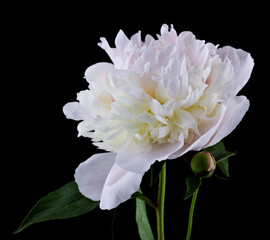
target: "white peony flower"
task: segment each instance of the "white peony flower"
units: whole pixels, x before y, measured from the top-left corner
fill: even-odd
[[[84,162],[80,164],[75,173],[75,179],[82,194],[93,200],[100,200],[100,208],[105,209],[111,209],[130,198],[131,194],[138,190],[143,175],[155,161],[177,158],[191,150],[198,150],[213,145],[229,134],[240,122],[249,107],[249,102],[245,96],[235,96],[249,79],[254,63],[249,53],[228,46],[221,48],[197,39],[191,32],[182,32],[178,36],[172,25],[170,31],[167,25],[163,25],[157,40],[147,34],[143,43],[139,32],[128,39],[120,29],[115,40],[115,48],[111,48],[104,37],[98,45],[107,52],[113,63],[98,63],[89,67],[85,73],[85,77],[89,84],[89,90],[81,91],[77,96],[77,102],[72,102],[65,105],[63,110],[67,118],[81,121],[78,126],[79,136],[91,137],[94,145],[109,152],[94,155]]]

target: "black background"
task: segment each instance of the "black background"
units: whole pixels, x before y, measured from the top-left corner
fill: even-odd
[[[156,35],[163,23],[172,24],[178,33],[185,30],[193,31],[197,38],[222,46],[229,45],[249,51],[255,60],[255,67],[250,80],[239,94],[248,96],[251,103],[250,109],[236,130],[223,140],[227,149],[233,151],[237,150],[237,155],[230,159],[230,178],[227,182],[212,178],[204,181],[198,196],[195,212],[192,239],[244,239],[252,236],[256,239],[262,239],[266,231],[268,211],[267,191],[269,186],[267,174],[268,157],[267,138],[269,131],[269,95],[267,91],[269,83],[268,39],[266,30],[267,20],[263,6],[248,5],[237,7],[232,3],[202,4],[164,3],[152,3],[127,2],[123,5],[115,2],[109,5],[104,2],[98,5],[50,4],[16,4],[3,8],[2,24],[3,28],[2,60],[2,86],[1,90],[2,108],[2,194],[1,234],[8,239],[64,239],[71,237],[78,239],[111,239],[111,223],[114,211],[102,211],[97,209],[89,214],[73,219],[53,221],[34,225],[17,235],[11,235],[37,200],[73,179],[74,171],[78,164],[99,151],[91,145],[91,140],[77,136],[77,122],[65,118],[62,108],[65,103],[75,100],[77,92],[86,89],[88,85],[83,78],[85,69],[96,62],[110,62],[109,58],[103,50],[97,46],[100,37],[105,37],[112,46],[117,33],[121,28],[128,37],[141,30],[143,38],[146,34]],[[185,162],[174,160],[167,163],[167,185],[165,221],[166,239],[185,239],[190,200],[183,201],[185,190],[185,179],[190,173]],[[130,200],[117,207],[115,227],[115,239],[139,239],[135,221],[135,200]],[[149,218],[155,231],[155,212],[149,208]],[[154,191],[150,195],[155,197]]]

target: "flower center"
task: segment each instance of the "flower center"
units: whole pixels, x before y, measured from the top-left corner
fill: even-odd
[[[142,147],[152,143],[162,144],[167,143],[175,143],[176,141],[190,143],[195,135],[200,135],[199,127],[202,122],[214,116],[219,105],[215,95],[209,96],[205,96],[199,96],[196,102],[190,106],[184,101],[172,99],[162,104],[155,98],[149,97],[148,101],[144,101],[147,99],[122,98],[116,99],[111,105],[110,113],[107,117],[108,120],[105,128],[95,130],[94,137],[94,144],[103,149],[111,151],[117,151],[132,141],[142,146]]]

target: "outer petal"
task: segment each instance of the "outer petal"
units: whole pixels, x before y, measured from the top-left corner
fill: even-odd
[[[124,50],[124,49],[129,42],[129,40],[122,30],[119,30],[119,31],[116,37],[115,41],[115,45],[117,49]]]
[[[85,71],[85,77],[87,81],[88,81],[90,85],[90,89],[93,95],[101,102],[106,103],[110,103],[112,102],[112,98],[108,91],[107,91],[109,83],[109,79],[108,76],[110,71],[115,68],[114,67],[112,63],[98,63],[91,66]]]
[[[80,103],[76,102],[72,102],[65,104],[63,108],[63,111],[64,113],[68,119],[81,120],[83,119],[82,109],[81,108]]]
[[[122,69],[126,69],[127,65],[128,65],[128,61],[125,51],[126,46],[128,45],[130,41],[129,40],[126,36],[122,30],[120,30],[117,35],[115,41],[116,48],[111,48],[106,39],[105,38],[101,38],[101,43],[98,44],[99,46],[105,50],[111,59],[114,64],[115,68]]]
[[[164,41],[167,44],[175,44],[176,38],[177,38],[177,34],[174,28],[173,29],[173,25],[171,25],[171,29],[169,31],[169,28],[167,24],[163,24],[161,28],[161,36],[158,36],[160,40]]]
[[[79,165],[75,172],[75,180],[78,185],[80,192],[85,196],[93,200],[98,201],[102,198],[101,197],[105,181],[111,169],[115,162],[116,154],[110,153],[99,153],[101,154],[96,154],[92,156],[87,160]]]
[[[93,132],[91,131],[95,130],[91,121],[83,120],[85,121],[80,122],[77,127],[78,133],[78,137],[80,137],[80,136],[92,138],[93,136]]]
[[[181,134],[182,142],[171,143],[163,144],[153,144],[148,146],[148,148],[141,149],[135,144],[130,144],[124,149],[119,151],[116,158],[116,162],[120,167],[130,171],[138,173],[145,172],[149,169],[152,164],[157,160],[160,161],[165,160],[172,154],[182,147],[184,142],[183,140],[184,136],[182,135]]]
[[[254,61],[250,54],[246,52],[241,49],[236,49],[232,47],[228,46],[216,50],[218,55],[222,58],[220,59],[225,60],[226,57],[230,60],[233,66],[235,75],[236,77],[236,81],[234,85],[235,93],[235,95],[239,92],[249,79],[254,65]]]
[[[222,121],[212,138],[209,142],[205,147],[210,146],[215,144],[231,133],[236,127],[240,122],[247,111],[249,107],[249,100],[244,96],[236,96],[236,97],[229,99],[225,105],[227,106],[227,110]]]
[[[118,166],[115,162],[116,154],[112,153],[101,153],[92,156],[87,160],[79,165],[75,173],[75,180],[78,184],[79,190],[83,195],[91,199],[96,201],[100,201],[100,209],[111,209],[117,207],[121,203],[129,199],[133,193],[137,191],[140,185],[144,173],[139,174],[130,172],[123,169]]]
[[[77,95],[77,100],[80,102],[71,102],[64,105],[63,110],[64,113],[68,119],[81,120],[87,119],[91,119],[96,115],[96,111],[94,107],[93,109],[93,100],[94,100],[92,96],[91,91],[87,90],[82,90],[84,91],[80,91]]]
[[[226,106],[222,105],[221,105],[217,114],[217,117],[212,119],[213,120],[207,120],[203,126],[202,127],[201,125],[199,130],[201,134],[201,136],[197,136],[194,141],[190,144],[186,144],[180,149],[176,152],[169,156],[168,159],[174,159],[183,155],[187,152],[189,151],[196,150],[196,151],[201,149],[204,148],[211,138],[215,133],[220,125],[223,119],[224,115],[226,111]]]
[[[116,207],[121,203],[129,199],[133,193],[137,191],[140,185],[144,173],[139,173],[139,174],[127,171],[121,168],[116,164],[114,164],[107,178],[103,189],[101,198],[100,207],[102,209],[111,209]]]

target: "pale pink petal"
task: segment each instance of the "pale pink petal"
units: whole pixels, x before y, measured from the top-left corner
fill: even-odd
[[[69,119],[78,120],[76,121],[81,120],[83,119],[82,109],[80,105],[80,103],[76,102],[71,102],[66,104],[65,104],[63,108],[63,111],[67,118]]]
[[[174,28],[173,29],[173,25],[171,25],[171,27],[170,31],[168,25],[164,24],[163,24],[161,28],[161,36],[158,36],[160,40],[164,42],[164,43],[168,45],[169,44],[175,44],[176,38],[177,38],[177,34]]]
[[[139,32],[133,35],[133,37],[132,35],[130,39],[133,45],[140,47],[141,47],[143,43],[141,39],[141,31],[139,31]]]
[[[77,100],[80,102],[72,102],[68,103],[63,107],[63,111],[67,118],[79,121],[80,120],[89,120],[93,121],[93,120],[96,116],[97,115],[103,113],[107,109],[103,109],[99,102],[96,101],[92,94],[92,91],[86,90],[82,91],[80,91],[77,95]]]
[[[232,47],[228,46],[224,47],[219,49],[217,49],[217,54],[222,58],[220,59],[225,60],[227,57],[231,62],[232,66],[233,66],[236,79],[234,86],[235,95],[240,91],[247,82],[249,79],[254,65],[254,61],[250,54],[241,49],[236,49]]]
[[[210,50],[212,52],[214,51],[213,50],[212,46],[208,47],[208,45],[204,41],[196,39],[195,35],[192,32],[186,31],[179,33],[179,36],[176,41],[177,45],[181,48],[185,50],[187,58],[188,58],[188,66],[191,67],[193,66],[197,68],[202,67],[203,67],[206,62],[208,58]]]
[[[114,64],[115,68],[121,69],[125,69],[128,65],[128,59],[125,51],[126,47],[130,42],[122,30],[120,30],[117,35],[115,40],[115,44],[116,48],[111,48],[105,38],[101,38],[101,43],[98,44],[99,46],[105,50],[111,59]]]
[[[155,161],[160,161],[165,160],[172,154],[182,147],[184,143],[183,139],[183,135],[181,135],[180,142],[161,144],[150,144],[145,148],[141,149],[137,144],[132,143],[123,149],[119,151],[116,158],[116,162],[120,167],[129,171],[135,172],[137,173],[146,172]]]
[[[127,171],[121,168],[116,164],[114,164],[110,171],[105,183],[103,189],[101,197],[100,208],[103,209],[111,209],[117,207],[120,203],[124,202],[129,199],[133,193],[137,191],[140,185],[144,173],[135,173]]]
[[[89,86],[92,94],[101,102],[106,103],[110,103],[112,102],[112,98],[108,91],[109,80],[108,76],[110,71],[114,69],[114,68],[113,64],[112,64],[104,62],[102,63],[98,63],[91,66],[86,69],[85,73],[85,77],[88,82],[89,82]]]
[[[110,153],[99,153],[101,154],[96,154],[92,156],[84,162],[79,165],[75,172],[75,180],[78,185],[80,192],[86,197],[96,201],[100,201],[105,181],[111,169],[115,162],[115,158],[116,154]]]
[[[86,197],[91,199],[95,201],[100,201],[100,209],[111,209],[117,207],[121,203],[129,199],[133,193],[137,191],[139,187],[144,173],[139,174],[130,172],[120,168],[115,162],[116,154],[112,153],[102,153],[94,155],[84,162],[80,164],[76,170],[75,175],[75,180],[78,185],[80,192]]]
[[[85,120],[81,122],[80,122],[77,127],[78,133],[78,137],[80,137],[80,136],[92,138],[93,136],[93,132],[91,131],[95,130],[95,129],[92,122],[90,121]]]
[[[122,50],[126,47],[127,44],[128,46],[129,40],[122,30],[120,30],[117,35],[115,41],[115,45],[117,49]]]
[[[103,86],[105,85],[103,84],[108,84],[109,80],[108,79],[108,72],[112,69],[114,69],[113,64],[105,62],[102,62],[92,65],[86,69],[85,73],[85,77],[88,82],[88,83],[93,84],[91,83],[100,84]],[[91,84],[90,86],[92,86]],[[94,87],[96,87],[95,85]]]
[[[205,147],[206,145],[209,141],[220,125],[226,111],[226,107],[222,104],[219,109],[215,118],[207,120],[205,123],[200,125],[199,129],[201,136],[194,136],[194,140],[189,144],[186,143],[183,147],[176,152],[172,154],[167,158],[169,159],[174,159],[179,157],[183,155],[187,152],[193,150],[198,151]]]
[[[116,50],[115,48],[111,48],[109,44],[105,38],[104,37],[100,38],[100,41],[102,42],[98,43],[98,46],[105,50],[105,52],[109,55],[110,59],[114,62],[114,58],[116,55]]]
[[[249,100],[244,96],[236,96],[236,97],[229,99],[225,104],[227,108],[227,109],[221,123],[209,142],[205,147],[210,146],[211,146],[217,143],[232,132],[240,122],[249,108]]]
[[[207,46],[204,41],[194,39],[191,41],[186,43],[186,45],[187,55],[190,61],[191,66],[193,66],[197,68],[202,67],[203,67],[205,63],[208,58],[209,54],[209,50]]]

